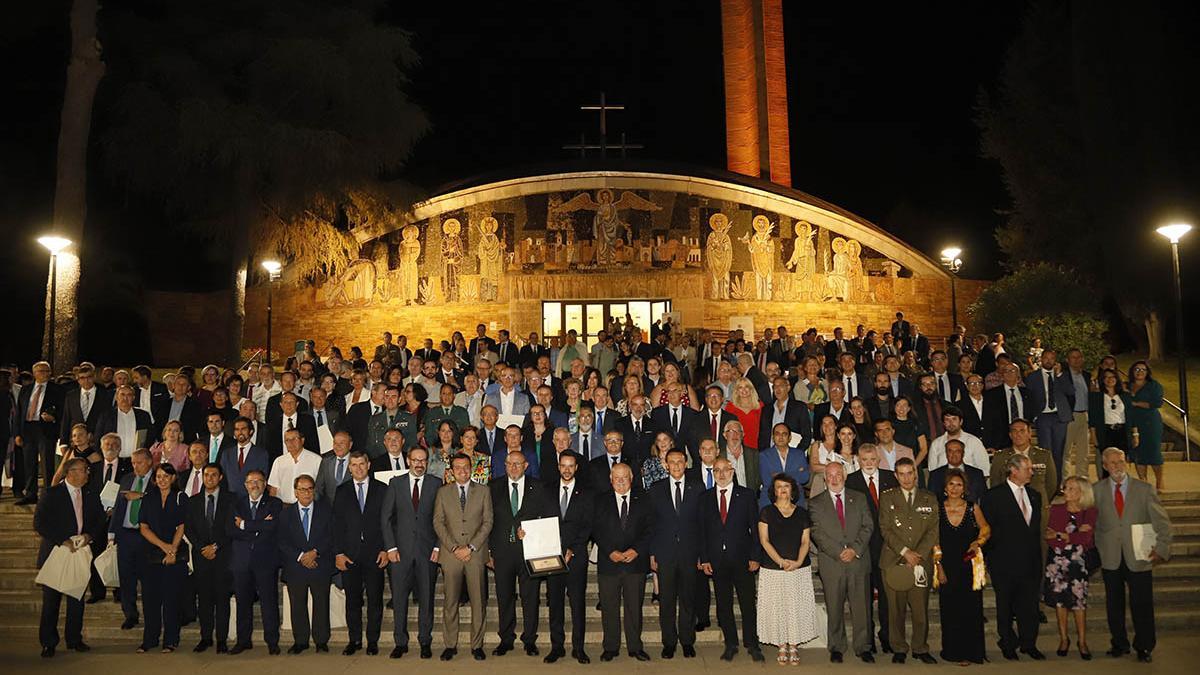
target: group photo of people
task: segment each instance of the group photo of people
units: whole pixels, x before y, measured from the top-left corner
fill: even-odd
[[[752,335],[674,325],[669,315],[644,328],[615,318],[599,335],[514,336],[480,323],[469,338],[450,327],[444,337],[383,333],[376,346],[333,346],[320,355],[311,341],[283,363],[128,369],[83,363],[55,370],[45,361],[0,370],[1,463],[13,481],[5,497],[34,510],[39,568],[55,564],[57,549],[88,549],[96,563],[81,597],[42,585],[41,656],[92,649],[84,640],[87,606],[115,602],[137,652],[322,653],[335,642],[343,655],[486,660],[518,651],[547,663],[694,658],[702,631],[719,633],[722,660],[775,661],[780,667],[851,660],[958,664],[1127,657],[1150,663],[1156,644],[1152,570],[1171,556],[1172,524],[1158,496],[1173,478],[1164,473],[1162,388],[1145,360],[1120,370],[1112,356],[1090,364],[1073,345],[1037,345],[1036,353],[1009,354],[1002,334],[929,336],[898,311],[891,326],[811,327],[795,336],[783,325]],[[1088,633],[1088,610],[1106,612],[1107,634]],[[558,543],[548,556],[540,551],[547,521],[555,521]],[[1091,591],[1103,582],[1103,608],[1089,607]],[[186,626],[198,627],[198,639],[183,641]]]

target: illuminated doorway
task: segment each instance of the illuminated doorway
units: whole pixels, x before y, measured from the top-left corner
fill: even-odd
[[[590,348],[594,343],[600,331],[608,325],[613,317],[620,319],[623,325],[627,313],[631,315],[635,325],[644,330],[643,339],[649,340],[650,327],[656,319],[662,319],[663,315],[670,312],[672,304],[670,299],[610,299],[606,300],[566,301],[542,301],[542,336],[547,339],[554,336],[564,335],[571,330],[575,330],[584,344]]]

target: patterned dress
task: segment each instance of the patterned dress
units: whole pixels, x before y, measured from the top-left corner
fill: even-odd
[[[1043,589],[1043,601],[1047,606],[1078,610],[1086,609],[1089,583],[1089,575],[1086,564],[1086,552],[1094,546],[1094,530],[1098,511],[1093,507],[1077,512],[1071,512],[1064,503],[1050,506],[1047,528],[1069,534],[1066,539],[1049,538]],[[1089,525],[1094,529],[1084,532],[1079,530],[1085,525]]]

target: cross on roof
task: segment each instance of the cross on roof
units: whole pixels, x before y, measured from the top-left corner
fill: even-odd
[[[626,150],[643,149],[643,145],[626,143],[625,132],[621,133],[620,144],[610,145],[607,140],[607,112],[611,110],[625,110],[625,105],[611,104],[607,102],[605,92],[601,92],[599,104],[580,105],[580,109],[587,111],[599,111],[600,131],[600,144],[590,144],[586,142],[586,135],[581,133],[579,143],[561,146],[567,150],[579,150],[581,158],[586,157],[587,150],[600,150],[601,157],[606,157],[608,148],[619,149],[623,159],[626,155]]]

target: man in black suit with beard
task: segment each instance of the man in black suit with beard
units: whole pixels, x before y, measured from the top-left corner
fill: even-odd
[[[858,458],[860,469],[846,476],[846,487],[868,496],[867,504],[870,511],[874,526],[869,544],[871,555],[871,587],[878,596],[878,612],[870,617],[878,617],[878,636],[884,653],[890,653],[888,614],[886,595],[883,587],[881,571],[878,564],[883,544],[882,536],[879,530],[879,497],[884,491],[900,486],[893,472],[878,468],[879,456],[874,445],[866,444],[860,447]],[[874,632],[873,627],[869,625],[869,629]]]
[[[185,533],[194,551],[192,580],[195,588],[200,626],[200,640],[193,651],[205,652],[215,641],[217,653],[226,653],[230,616],[230,597],[233,585],[230,538],[227,529],[227,521],[231,521],[235,496],[222,487],[224,477],[220,464],[210,463],[203,468],[201,491],[189,499],[185,521]]]
[[[545,503],[549,508],[549,514],[559,517],[560,538],[564,560],[567,566],[566,574],[551,575],[547,580],[547,595],[551,649],[543,661],[552,664],[565,655],[565,604],[569,597],[572,617],[572,656],[581,664],[591,663],[584,648],[586,617],[586,596],[588,561],[587,543],[591,534],[594,504],[594,492],[584,479],[576,477],[581,466],[579,455],[568,450],[557,456],[557,472],[548,464],[541,464],[543,477],[556,473],[558,479],[545,485]]]

